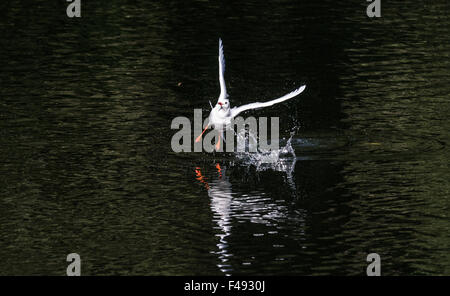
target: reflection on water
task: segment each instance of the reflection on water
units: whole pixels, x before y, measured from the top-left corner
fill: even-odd
[[[211,176],[212,180],[207,183],[201,172],[200,168],[196,167],[196,172],[197,180],[204,184],[211,202],[211,209],[213,213],[213,220],[216,224],[215,230],[218,231],[216,235],[219,239],[217,246],[217,250],[211,252],[218,256],[219,262],[217,266],[225,275],[231,275],[235,270],[232,264],[233,260],[233,248],[232,244],[229,240],[233,232],[232,228],[233,223],[244,223],[259,224],[272,229],[266,233],[251,233],[255,237],[260,237],[266,235],[277,235],[279,226],[288,218],[295,222],[298,228],[298,231],[303,237],[304,233],[304,223],[306,212],[301,210],[294,213],[290,213],[285,201],[274,203],[272,199],[265,196],[265,192],[254,192],[247,195],[239,195],[238,192],[233,193],[232,187],[227,172],[227,167],[216,164],[217,172],[217,176]],[[286,184],[280,183],[279,186],[289,185],[295,192],[295,186],[292,179],[292,166],[285,166],[285,161],[280,161],[280,163],[271,168],[288,168]],[[250,256],[249,260],[241,264],[250,266],[255,258],[254,256]],[[283,248],[284,246],[280,244],[273,244],[273,248]],[[283,256],[276,259],[279,260],[284,260]],[[233,169],[232,165],[228,169]]]
[[[211,182],[208,191],[208,195],[211,199],[211,208],[214,213],[214,219],[217,224],[217,228],[220,232],[217,236],[221,239],[217,245],[218,249],[216,253],[220,261],[219,267],[222,272],[227,273],[227,271],[232,271],[232,267],[227,262],[229,257],[233,255],[228,252],[228,245],[227,238],[231,233],[231,219],[230,215],[231,209],[231,205],[233,201],[232,190],[232,184],[227,180],[225,168],[221,169],[219,164],[217,164],[218,172],[219,175],[217,179]]]
[[[82,19],[67,19],[65,2],[12,0],[2,3],[0,51],[0,202],[1,274],[65,274],[67,253],[81,254],[84,275],[249,275],[365,275],[367,253],[380,253],[383,275],[450,274],[449,166],[450,120],[450,25],[448,1],[390,1],[382,6],[382,18],[367,19],[364,1],[254,1],[218,3],[211,1],[179,2],[131,1],[83,2]],[[217,40],[220,35],[227,45],[227,86],[233,106],[270,99],[304,81],[309,87],[298,99],[244,115],[280,117],[280,137],[289,139],[292,128],[299,127],[291,142],[292,151],[269,166],[264,160],[217,153],[172,153],[170,121],[177,116],[193,117],[194,108],[204,108],[205,115],[218,94],[217,65]],[[215,164],[220,163],[221,177]]]

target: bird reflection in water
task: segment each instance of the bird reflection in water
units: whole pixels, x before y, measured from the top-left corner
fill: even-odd
[[[221,271],[228,275],[228,272],[232,270],[231,266],[228,262],[231,255],[228,252],[228,243],[227,238],[231,233],[231,219],[230,215],[231,211],[231,205],[233,201],[232,190],[232,186],[225,174],[225,168],[222,169],[218,162],[216,166],[218,178],[208,183],[206,179],[202,174],[199,167],[196,168],[196,179],[203,184],[208,191],[208,195],[211,200],[211,208],[214,214],[213,218],[217,224],[217,229],[222,232],[216,235],[219,237],[219,242],[217,245],[218,249],[219,250],[213,253],[217,254],[220,261],[219,267]]]
[[[290,219],[294,220],[303,224],[305,216],[304,212],[296,211],[294,218],[291,214],[286,202],[281,203],[276,201],[269,197],[266,197],[264,192],[250,194],[244,194],[236,192],[233,193],[232,186],[226,171],[227,167],[218,163],[215,166],[215,171],[210,180],[202,174],[200,167],[196,167],[195,172],[197,181],[203,184],[208,193],[211,202],[210,206],[213,213],[213,220],[216,224],[217,234],[219,241],[217,244],[217,249],[211,253],[217,254],[219,259],[218,268],[226,275],[231,275],[233,268],[230,260],[233,255],[230,251],[230,245],[229,241],[232,230],[232,219],[241,222],[247,222],[260,224],[264,224],[273,231],[276,226],[281,220]],[[259,170],[271,169],[275,171],[280,171],[286,174],[285,182],[291,189],[292,195],[296,197],[296,188],[293,176],[296,161],[295,157],[291,159],[284,159],[270,166],[258,166]],[[232,169],[232,165],[227,169]]]

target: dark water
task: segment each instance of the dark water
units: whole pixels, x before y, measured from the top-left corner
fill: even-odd
[[[67,253],[80,253],[83,275],[267,275],[284,274],[307,275],[365,275],[368,253],[380,254],[382,275],[450,274],[449,166],[450,118],[450,5],[445,1],[382,1],[382,18],[368,19],[365,0],[341,1],[225,1],[165,2],[112,0],[95,3],[82,0],[82,18],[68,19],[65,1],[10,1],[0,4],[0,250],[0,275],[38,274],[65,275]],[[208,99],[214,101],[219,93],[217,74],[217,38],[223,38],[227,65],[226,78],[232,105],[276,98],[306,82],[307,90],[293,101],[248,114],[258,116],[280,116],[280,131],[285,138],[294,127],[300,127],[291,143],[298,158],[287,160],[286,169],[257,170],[235,160],[232,155],[171,152],[171,120],[178,116],[193,117],[193,108],[209,109]]]

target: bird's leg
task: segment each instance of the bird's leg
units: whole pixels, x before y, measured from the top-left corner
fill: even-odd
[[[216,150],[217,152],[220,148],[220,141],[222,138],[223,142],[226,142],[224,135],[224,132],[222,131],[220,131],[218,135],[219,135],[218,138],[218,142],[216,144]]]
[[[219,152],[220,146],[220,142],[221,136],[219,133],[218,140],[215,147],[217,152],[218,150]]]
[[[208,124],[203,131],[196,139],[195,141],[196,143],[200,141],[201,139],[201,137],[208,128],[209,126],[209,124]]]

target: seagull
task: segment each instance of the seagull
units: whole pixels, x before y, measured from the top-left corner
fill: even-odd
[[[223,131],[231,127],[231,120],[239,114],[247,110],[268,107],[283,102],[296,96],[303,92],[307,85],[303,85],[295,90],[277,99],[261,103],[257,102],[231,108],[226,89],[224,76],[225,68],[225,60],[223,52],[223,46],[222,41],[219,37],[219,55],[218,59],[219,63],[219,79],[221,92],[216,105],[213,107],[210,101],[210,105],[212,109],[209,116],[208,124],[200,135],[196,138],[195,142],[199,142],[201,139],[205,131],[210,127],[220,132],[215,148],[219,151],[221,136],[223,139]]]

